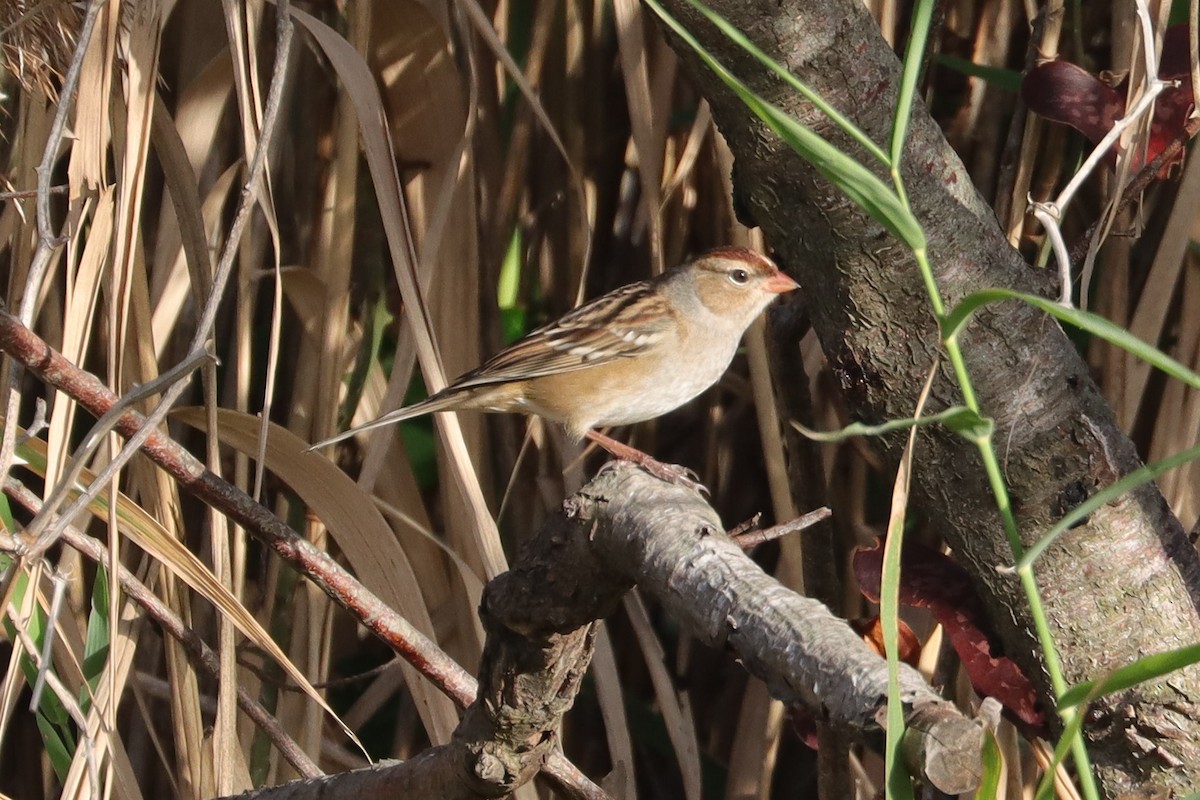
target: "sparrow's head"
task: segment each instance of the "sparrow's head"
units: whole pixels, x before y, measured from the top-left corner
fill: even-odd
[[[798,284],[783,272],[765,255],[745,248],[726,247],[710,251],[680,268],[680,277],[690,283],[696,298],[709,312],[744,330],[779,295],[799,288]]]

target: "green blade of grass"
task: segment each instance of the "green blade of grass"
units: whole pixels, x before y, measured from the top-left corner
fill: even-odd
[[[914,99],[926,48],[935,3],[931,0],[918,0],[914,8],[910,34],[906,50],[891,134],[889,160],[891,167],[898,172]]]
[[[946,54],[938,54],[933,57],[937,64],[970,77],[976,77],[988,84],[1002,90],[1015,93],[1020,91],[1021,81],[1021,74],[1014,70],[977,64],[965,58]]]
[[[1200,662],[1200,644],[1194,644],[1168,651],[1149,655],[1114,670],[1103,678],[1076,684],[1059,698],[1058,709],[1071,708],[1105,695],[1125,690]]]
[[[982,772],[980,785],[974,796],[974,800],[995,800],[999,797],[999,793],[1003,771],[1003,758],[993,730],[987,729],[984,736],[984,743],[982,751]]]
[[[925,237],[920,225],[894,191],[878,177],[817,134],[752,91],[703,48],[695,37],[664,10],[657,0],[647,0],[647,4],[749,108],[793,149],[887,230],[912,249],[925,248]]]
[[[948,339],[958,335],[974,313],[985,305],[1007,299],[1015,299],[1033,306],[1066,323],[1119,347],[1194,388],[1200,388],[1200,375],[1166,354],[1104,318],[1096,314],[1065,306],[1046,298],[1009,289],[993,288],[974,292],[966,297],[943,318],[943,336]]]
[[[964,406],[954,406],[940,412],[915,419],[909,418],[890,420],[877,425],[870,425],[859,422],[852,423],[836,431],[818,431],[810,429],[794,421],[791,424],[804,436],[814,441],[831,443],[845,440],[854,436],[877,436],[891,432],[939,423],[943,423],[957,431],[967,430],[984,421],[979,415]]]
[[[751,40],[719,14],[696,0],[689,0],[690,4],[713,23],[724,35],[754,57],[783,80],[792,88],[828,117],[833,122],[858,143],[872,156],[885,164],[889,163],[887,154],[860,128],[851,120],[827,102],[816,92],[756,46]]]

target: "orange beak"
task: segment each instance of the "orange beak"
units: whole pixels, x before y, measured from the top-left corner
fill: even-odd
[[[778,271],[765,282],[764,287],[767,291],[780,294],[789,292],[800,288],[798,283],[781,271]]]

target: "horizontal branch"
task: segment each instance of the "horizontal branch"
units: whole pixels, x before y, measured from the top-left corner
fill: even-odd
[[[520,551],[510,570],[487,584],[480,612],[487,632],[481,669],[479,699],[470,707],[451,744],[429,750],[409,762],[378,766],[319,781],[302,781],[245,796],[257,800],[315,797],[318,789],[323,800],[407,795],[472,799],[514,789],[556,744],[561,716],[570,706],[591,657],[594,622],[610,614],[631,585],[658,599],[687,631],[709,645],[732,647],[749,671],[764,680],[777,699],[804,706],[867,744],[879,745],[886,711],[886,664],[848,626],[816,601],[795,594],[764,573],[723,530],[715,513],[696,492],[658,480],[625,462],[610,465],[562,507]],[[905,750],[910,770],[944,791],[954,793],[972,790],[979,783],[982,728],[934,693],[914,669],[902,667],[901,686],[910,732]]]
[[[731,648],[748,671],[765,682],[772,696],[790,705],[802,705],[859,741],[874,746],[881,745],[886,708],[887,664],[822,603],[789,590],[767,574],[726,535],[717,514],[694,492],[658,481],[626,465],[606,470],[580,494],[581,506],[575,511],[589,531],[595,556],[609,569],[636,582],[641,592],[656,598],[684,629],[707,645]],[[961,793],[977,787],[981,769],[982,727],[935,693],[916,671],[901,663],[900,685],[909,732],[905,747],[909,771],[948,793]]]

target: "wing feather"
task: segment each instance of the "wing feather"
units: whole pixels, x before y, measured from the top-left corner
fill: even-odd
[[[620,288],[573,310],[555,322],[537,329],[494,356],[478,368],[464,375],[455,384],[461,387],[508,382],[583,369],[639,355],[655,345],[668,333],[672,323],[672,309],[650,282],[640,282]]]

